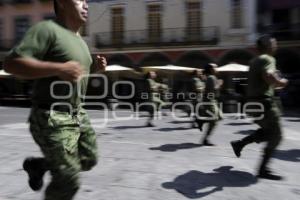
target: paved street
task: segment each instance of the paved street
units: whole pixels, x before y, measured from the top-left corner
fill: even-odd
[[[144,127],[146,119],[142,112],[140,119],[119,119],[108,113],[109,117],[108,124],[102,127],[104,111],[89,111],[97,133],[100,156],[100,162],[92,171],[82,174],[82,187],[74,200],[182,200],[187,199],[256,200],[272,200],[277,199],[298,200],[300,196],[300,176],[299,172],[300,162],[300,116],[292,113],[283,118],[284,135],[285,139],[273,160],[272,167],[285,176],[285,180],[280,182],[265,180],[256,180],[255,175],[256,169],[261,152],[262,145],[252,144],[244,150],[241,158],[235,157],[229,144],[231,140],[243,137],[257,127],[246,120],[238,120],[228,117],[221,122],[211,140],[218,145],[214,147],[201,147],[197,144],[202,135],[198,129],[190,129],[189,119],[184,117],[183,113],[177,112],[182,117],[175,121],[170,115],[155,121],[156,127],[150,128]],[[43,192],[32,192],[27,184],[27,176],[21,167],[23,159],[28,156],[40,156],[39,148],[34,144],[27,127],[26,120],[29,109],[23,108],[0,107],[0,200],[42,200]],[[120,110],[116,115],[124,117],[134,114],[128,111]],[[44,181],[49,182],[49,177],[47,173]]]

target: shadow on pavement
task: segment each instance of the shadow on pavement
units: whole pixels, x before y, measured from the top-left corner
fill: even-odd
[[[243,130],[233,133],[235,134],[248,135],[249,135],[255,132],[256,130],[251,129],[249,130]]]
[[[153,150],[158,150],[166,152],[174,152],[178,150],[184,149],[188,149],[197,148],[202,146],[201,144],[189,143],[183,143],[181,144],[169,144],[163,145],[159,147],[153,147],[148,149]]]
[[[173,128],[164,128],[154,129],[154,131],[171,132],[172,131],[189,130],[192,128],[188,127],[175,127]]]
[[[162,187],[168,189],[173,189],[180,193],[186,197],[192,199],[201,198],[222,190],[226,187],[247,187],[257,183],[257,178],[251,174],[247,172],[232,170],[233,166],[223,166],[213,170],[215,172],[210,173],[206,173],[194,170],[188,172],[175,178],[174,182],[167,182],[162,184]]]
[[[239,122],[235,123],[228,123],[223,125],[234,126],[238,126],[247,125],[251,125],[254,123],[244,122]]]
[[[190,120],[185,120],[181,121],[172,121],[168,123],[177,124],[187,123],[191,123],[194,121]]]
[[[140,126],[122,126],[112,127],[110,128],[120,130],[125,129],[134,129],[143,128],[147,128],[147,126],[146,125],[142,125]]]
[[[278,159],[281,160],[295,162],[300,162],[300,149],[293,149],[289,150],[277,150],[273,157]]]

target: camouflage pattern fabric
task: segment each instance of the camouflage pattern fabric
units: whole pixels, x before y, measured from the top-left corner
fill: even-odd
[[[48,164],[48,169],[50,170],[52,177],[51,183],[47,187],[45,195],[45,200],[71,200],[79,188],[79,172],[91,169],[97,162],[97,157],[96,134],[92,128],[87,114],[84,109],[79,109],[78,114],[76,115],[72,115],[68,112],[50,111],[33,107],[29,116],[30,130],[33,138],[40,148]]]

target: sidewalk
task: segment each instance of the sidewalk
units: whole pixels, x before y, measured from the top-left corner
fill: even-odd
[[[267,200],[282,199],[295,200],[300,198],[299,168],[300,156],[300,138],[297,134],[300,127],[299,118],[291,118],[296,121],[290,121],[290,117],[283,121],[286,138],[281,145],[273,161],[272,168],[283,175],[286,179],[280,182],[265,180],[258,180],[254,177],[260,156],[262,145],[250,145],[244,150],[241,158],[235,157],[229,144],[230,140],[239,139],[257,127],[247,122],[227,119],[221,122],[211,140],[218,145],[214,147],[201,147],[197,144],[203,134],[197,129],[191,129],[187,118],[183,118],[183,122],[174,121],[168,116],[154,122],[157,126],[152,128],[145,128],[146,117],[138,120],[110,120],[106,128],[96,128],[99,146],[100,162],[92,171],[82,174],[82,187],[74,200],[182,200],[186,199],[237,200]],[[0,200],[42,200],[43,192],[32,192],[28,186],[26,174],[21,168],[22,161],[27,156],[40,156],[39,150],[32,140],[25,122],[29,111],[23,108],[10,108],[0,107]],[[89,113],[93,120],[102,115],[101,111],[93,111]],[[119,115],[126,116],[130,114],[123,111]],[[45,181],[50,181],[47,173]]]

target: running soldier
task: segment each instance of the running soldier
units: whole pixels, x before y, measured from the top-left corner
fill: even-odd
[[[258,170],[258,177],[273,180],[281,180],[282,177],[273,173],[268,166],[270,160],[276,148],[282,139],[282,132],[280,122],[280,110],[274,99],[274,88],[281,88],[287,86],[288,82],[287,80],[278,76],[276,68],[276,61],[273,55],[277,48],[277,40],[266,35],[261,37],[257,41],[257,48],[260,54],[260,55],[251,61],[249,75],[247,96],[248,102],[260,103],[264,109],[263,113],[260,112],[256,113],[249,113],[250,116],[254,117],[254,122],[261,127],[254,133],[240,140],[232,141],[231,144],[236,156],[240,158],[243,148],[248,144],[256,142],[256,143],[265,142],[267,143],[264,151],[263,157]]]
[[[96,134],[91,126],[89,118],[85,110],[80,106],[82,102],[81,97],[85,95],[88,81],[88,74],[100,71],[104,71],[106,66],[106,61],[104,57],[98,56],[93,61],[88,48],[86,44],[79,34],[80,27],[87,21],[88,13],[88,5],[86,0],[54,0],[54,5],[56,16],[56,20],[50,20],[41,22],[30,28],[21,42],[11,52],[4,64],[4,69],[18,77],[25,79],[35,79],[34,91],[32,99],[32,109],[29,117],[30,131],[34,140],[39,146],[44,156],[40,158],[33,157],[25,159],[23,166],[24,170],[28,173],[30,187],[36,191],[41,189],[43,185],[43,176],[48,169],[52,175],[52,179],[45,192],[45,200],[72,200],[79,188],[79,172],[89,170],[96,165],[98,156],[97,155]],[[66,98],[61,99],[55,98],[57,96]]]

